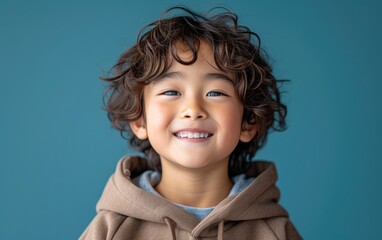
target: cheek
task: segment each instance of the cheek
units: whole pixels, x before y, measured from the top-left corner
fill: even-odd
[[[236,146],[237,143],[239,139],[241,133],[242,121],[242,116],[243,112],[242,108],[240,104],[229,106],[227,108],[221,109],[219,116],[220,122],[220,124],[224,133],[226,141],[231,142],[229,143],[235,146]]]
[[[236,103],[229,106],[224,110],[224,118],[225,120],[227,125],[229,125],[232,130],[236,130],[240,131],[241,129],[243,112],[243,108],[240,103]]]
[[[155,130],[156,132],[162,130],[163,130],[167,127],[171,120],[173,115],[172,110],[172,108],[165,106],[162,104],[157,103],[153,103],[148,107],[146,109],[146,116],[147,130],[150,132]]]

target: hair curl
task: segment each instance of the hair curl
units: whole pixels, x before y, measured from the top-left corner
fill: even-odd
[[[166,72],[171,65],[168,53],[178,62],[185,65],[193,64],[197,59],[197,53],[202,40],[212,47],[215,63],[220,70],[234,76],[233,83],[240,100],[244,106],[243,126],[256,125],[258,131],[252,141],[246,143],[240,141],[229,157],[229,172],[231,176],[244,171],[255,154],[265,143],[270,130],[282,131],[286,129],[286,121],[287,107],[281,102],[278,84],[281,80],[276,80],[272,73],[272,69],[267,60],[266,52],[260,48],[260,37],[247,27],[239,25],[237,15],[224,9],[225,11],[210,17],[198,14],[186,8],[180,7],[174,7],[165,12],[165,16],[177,10],[182,10],[183,14],[170,17],[162,17],[143,28],[138,36],[137,43],[121,55],[117,63],[113,68],[114,76],[110,77],[102,77],[108,84],[105,90],[104,101],[112,126],[120,131],[122,136],[130,140],[130,144],[134,149],[144,153],[154,168],[160,169],[160,159],[148,140],[140,140],[131,131],[129,123],[140,118],[144,114],[143,91],[145,86]],[[186,62],[179,57],[175,47],[180,41],[193,53],[193,58]]]

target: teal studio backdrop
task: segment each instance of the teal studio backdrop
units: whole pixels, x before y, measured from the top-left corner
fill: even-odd
[[[107,1],[51,1],[1,0],[0,5],[0,175],[0,239],[77,239],[95,215],[95,205],[120,156],[132,153],[117,131],[112,130],[102,106],[103,84],[97,79],[110,69],[121,52],[133,44],[141,27],[159,17],[164,10],[171,6],[181,4],[198,11],[205,11],[217,5],[228,7],[239,15],[241,23],[249,26],[261,36],[264,47],[270,54],[277,78],[292,79],[284,88],[287,92],[284,98],[289,107],[287,132],[271,134],[267,145],[256,157],[276,161],[279,173],[279,186],[282,193],[281,203],[288,209],[291,219],[305,239],[380,239],[382,164],[380,152],[382,143],[380,95],[382,85],[380,76],[382,49],[382,10],[380,1],[365,0],[341,1],[324,0],[320,1],[251,1],[204,1],[200,0],[188,1],[126,1],[119,0]]]

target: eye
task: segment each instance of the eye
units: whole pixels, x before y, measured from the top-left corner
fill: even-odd
[[[212,97],[223,96],[228,96],[228,95],[218,91],[210,91],[212,92],[208,92],[207,95],[208,96]]]
[[[173,90],[167,90],[169,91],[165,91],[161,93],[159,94],[161,95],[174,96],[178,96],[181,94],[177,91]]]

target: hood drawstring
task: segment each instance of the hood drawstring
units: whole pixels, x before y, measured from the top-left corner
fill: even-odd
[[[176,240],[175,226],[175,222],[173,221],[169,218],[165,217],[164,220],[169,228],[171,233],[172,239],[172,240]]]
[[[217,240],[223,240],[224,228],[224,219],[220,221],[218,225],[218,229]]]
[[[171,237],[172,240],[176,240],[176,234],[175,230],[176,224],[174,221],[167,217],[165,217],[164,220],[169,228],[170,229]],[[219,222],[218,227],[217,240],[225,240],[223,239],[224,229],[224,219],[223,219]]]

